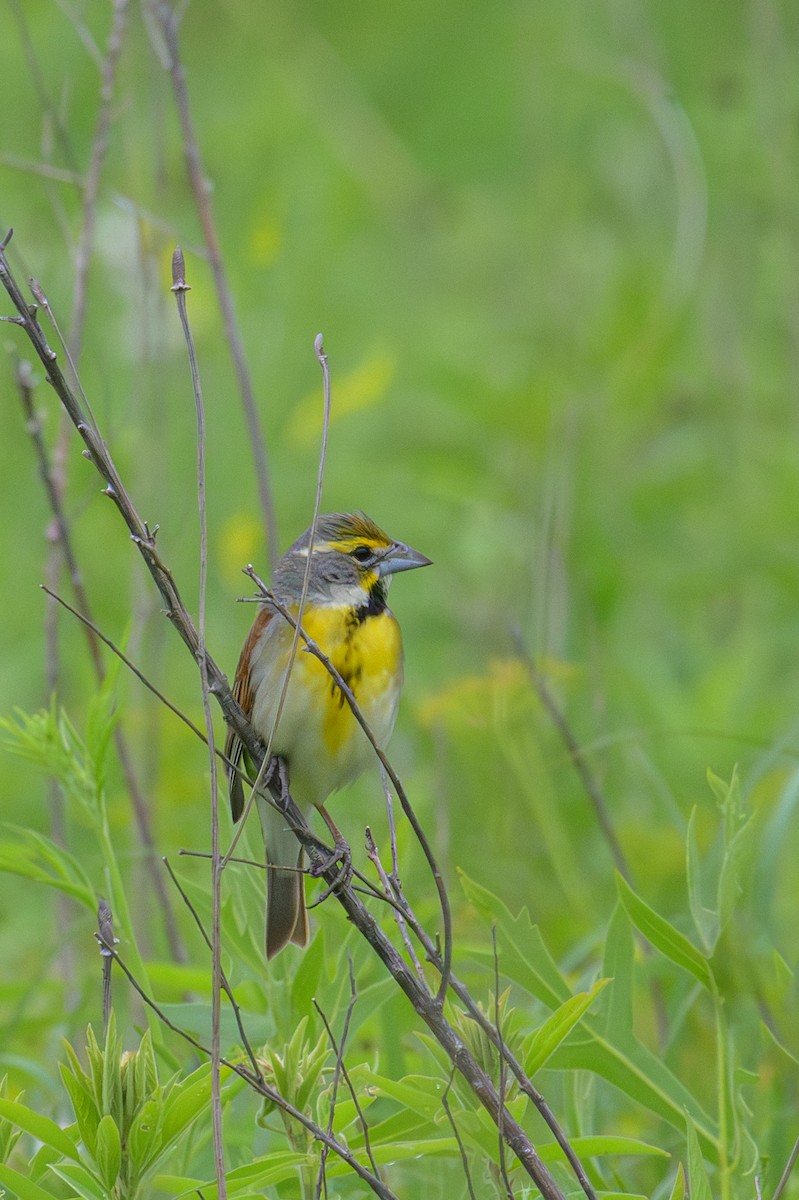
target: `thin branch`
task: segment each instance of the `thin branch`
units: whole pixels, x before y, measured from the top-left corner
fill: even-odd
[[[86,421],[82,407],[66,381],[36,318],[36,311],[28,305],[10,269],[5,251],[8,238],[0,244],[0,279],[17,311],[22,328],[45,368],[47,376],[85,443],[87,454],[106,483],[105,493],[119,510],[165,604],[166,615],[195,659],[199,644],[199,634],[181,599],[175,580],[157,550],[154,534],[136,511],[103,439]],[[350,885],[342,883],[334,892],[338,903],[383,963],[416,1012],[447,1054],[496,1125],[499,1120],[499,1099],[496,1088],[444,1016],[438,997],[432,998]],[[264,746],[233,697],[225,677],[207,650],[205,656],[210,692],[219,704],[228,725],[240,738],[257,767],[262,760]],[[546,1200],[563,1200],[563,1195],[526,1132],[510,1113],[502,1116],[506,1142]],[[324,864],[319,854],[318,843],[302,813],[289,795],[281,799],[281,807],[313,861],[322,865],[321,874],[330,885],[338,879],[338,866]],[[431,943],[442,978],[449,979],[450,969]],[[250,1078],[249,1073],[238,1067],[239,1073]],[[385,1188],[379,1195],[392,1195]]]
[[[37,176],[52,182],[60,183],[79,188],[83,186],[82,176],[74,172],[63,168],[59,168],[45,162],[34,162],[25,160],[11,154],[0,154],[0,164],[10,169]]]
[[[399,859],[396,824],[394,814],[394,807],[388,780],[385,771],[381,769],[381,776],[386,804],[387,819],[389,832],[391,860],[391,872],[388,878],[389,886],[392,893],[401,904],[410,915],[411,909],[403,890],[399,870]],[[399,922],[401,930],[410,954],[420,978],[424,978],[424,971],[406,931],[407,918],[403,915]]]
[[[71,605],[62,597],[42,583],[41,590],[92,631],[97,638],[111,650],[130,671],[159,701],[185,724],[204,745],[208,745],[208,738],[194,723],[191,719],[161,692],[127,656],[95,623]],[[241,766],[237,766],[216,746],[215,754],[227,767],[238,772],[247,784],[252,784]]]
[[[209,683],[205,647],[205,621],[208,551],[206,496],[206,439],[204,404],[195,347],[187,313],[186,294],[190,289],[185,278],[185,264],[182,252],[178,246],[172,258],[173,290],[187,349],[197,418],[197,488],[200,528],[199,603],[197,659],[200,672],[202,699],[209,753],[211,814],[212,950],[212,1019],[211,1042],[212,1092],[212,1121],[215,1165],[219,1200],[226,1200],[227,1190],[225,1176],[220,1064],[221,992],[222,987],[221,898],[222,865],[219,852],[218,784],[213,722],[210,705]]]
[[[102,54],[89,28],[69,4],[64,0],[55,0],[57,6],[69,20],[92,61],[98,68],[102,69]]]
[[[248,1038],[244,1026],[240,1008],[236,999],[231,985],[223,969],[221,975],[221,985],[227,995],[232,1008],[243,1046],[249,1058],[254,1073],[260,1080],[262,1076],[259,1064]],[[167,857],[163,857],[162,861],[173,883],[195,922],[197,927],[207,946],[212,952],[212,941],[208,934],[196,909],[176,875]]]
[[[276,562],[278,545],[277,522],[270,482],[266,443],[259,414],[255,403],[252,383],[215,225],[209,185],[203,167],[199,145],[192,118],[185,75],[180,53],[178,11],[165,0],[158,0],[153,6],[167,54],[167,67],[171,80],[181,128],[188,178],[202,229],[227,338],[243,404],[255,469],[259,498],[265,525],[267,560],[272,570]]]
[[[526,668],[535,692],[566,748],[568,755],[594,810],[600,830],[606,842],[615,865],[621,875],[628,883],[632,884],[632,873],[614,829],[610,814],[610,808],[597,779],[590,767],[585,754],[574,734],[564,713],[556,702],[546,678],[540,671],[524,645],[520,632],[516,629],[512,635],[517,651]],[[650,989],[660,1045],[666,1046],[668,1038],[668,1020],[665,1002],[660,982],[652,978]],[[652,954],[652,949],[647,940],[635,935],[647,958]]]
[[[77,169],[71,144],[67,131],[58,111],[47,90],[45,74],[37,57],[25,16],[25,9],[20,0],[11,0],[10,7],[17,23],[21,45],[26,63],[28,76],[33,85],[42,109],[50,120],[59,149],[68,167],[73,171]]]
[[[390,901],[395,911],[395,920],[409,956],[417,975],[424,986],[429,989],[422,965],[416,953],[407,930],[407,922],[404,904],[393,896],[394,887],[382,864],[377,847],[371,830],[368,826],[365,831],[367,855],[383,885],[384,893],[384,898]]]
[[[106,1037],[112,1009],[111,980],[113,957],[104,946],[117,944],[119,940],[114,937],[112,911],[106,900],[101,898],[98,905],[98,926],[102,942],[100,948],[102,959],[103,1000],[102,1004],[103,1026],[104,1039]]]
[[[314,506],[308,540],[308,550],[292,643],[273,720],[266,745],[263,762],[223,863],[225,866],[243,833],[245,824],[256,795],[271,761],[272,748],[284,707],[298,648],[300,631],[308,593],[312,563],[312,557],[320,508],[326,462],[331,408],[330,381],[328,359],[324,352],[321,332],[315,339],[314,350],[323,372],[323,423]]]
[[[362,1165],[343,1144],[330,1135],[304,1113],[293,1105],[262,1077],[256,1076],[245,1066],[222,1057],[221,1065],[243,1079],[251,1088],[304,1127],[315,1139],[326,1145],[362,1179],[381,1200],[399,1200],[395,1193],[379,1178]],[[152,1010],[165,1026],[205,1056],[210,1058],[211,1051],[189,1032],[176,1025],[163,1010],[143,989],[111,943],[106,943],[99,932],[95,934],[97,942],[113,958],[145,1005]]]
[[[336,1101],[340,1075],[343,1075],[357,1114],[364,1138],[364,1146],[373,1172],[380,1179],[380,1172],[372,1151],[368,1124],[343,1059],[352,1014],[357,998],[357,992],[354,975],[352,957],[348,955],[350,990],[350,999],[345,1015],[340,1043],[337,1045],[336,1040],[324,1011],[314,997],[313,1003],[324,1025],[336,1058],[336,1063],[331,1093],[330,1110],[327,1133],[332,1135]],[[322,1186],[325,1176],[325,1167],[327,1156],[327,1146],[322,1151],[315,1195],[315,1200],[320,1200]]]
[[[468,1189],[469,1200],[476,1200],[467,1156],[464,1144],[457,1127],[448,1101],[448,1097],[456,1068],[452,1067],[448,1082],[442,1097],[442,1106],[446,1114],[458,1146]]]
[[[412,807],[402,784],[362,713],[352,690],[328,657],[314,641],[300,628],[300,635],[308,650],[320,661],[336,684],[374,750],[384,770],[394,787],[403,809],[426,858],[437,888],[442,915],[444,951],[442,975],[436,1002],[439,1007],[443,1006],[451,970],[452,940],[451,910],[445,884],[429,842]],[[252,579],[270,605],[294,628],[298,628],[297,620],[257,575],[251,565],[242,572]]]
[[[588,1200],[599,1200],[577,1155],[541,1092],[534,1085],[509,1047],[505,1046],[504,1051],[506,1061],[523,1092],[533,1104],[554,1136]],[[493,1024],[472,998],[465,985],[454,975],[450,976],[450,987],[468,1013],[495,1046],[499,1050],[497,1034]],[[423,928],[417,922],[413,927],[424,947],[428,960],[437,970],[442,971],[442,962],[439,949]]]
[[[506,1098],[507,1078],[507,1065],[504,1041],[501,1030],[499,979],[499,963],[497,946],[496,925],[492,925],[492,939],[494,966],[494,989],[495,1027],[499,1060],[499,1078],[500,1120],[498,1124],[499,1144],[499,1159],[500,1173],[508,1200],[514,1200],[506,1163],[506,1147],[503,1128]]]
[[[631,882],[630,870],[612,824],[609,808],[599,784],[587,761],[583,752],[550,689],[548,682],[535,663],[526,648],[519,633],[515,631],[513,636],[516,649],[526,669],[537,696],[564,744],[571,762],[594,809],[598,824],[607,844],[616,867],[627,882]]]
[[[773,1200],[779,1200],[783,1193],[799,1156],[799,1138],[797,1138],[773,1195]]]
[[[102,169],[108,149],[113,97],[117,69],[123,43],[129,0],[113,0],[113,18],[101,67],[100,103],[91,149],[89,166],[84,180],[81,229],[75,259],[75,274],[72,310],[72,324],[69,342],[72,357],[76,363],[80,361],[85,321],[88,273],[96,221],[96,213]]]
[[[29,362],[20,361],[17,370],[17,381],[27,429],[34,447],[40,475],[53,514],[54,542],[63,556],[78,608],[72,609],[55,594],[54,587],[43,586],[45,593],[72,611],[82,622],[86,630],[90,656],[97,680],[102,685],[106,675],[97,639],[102,637],[92,620],[90,604],[73,544],[72,536],[63,503],[63,463],[59,447],[55,462],[51,461],[44,439],[40,421],[33,402],[33,373]],[[151,825],[149,807],[141,789],[133,764],[133,758],[123,729],[117,722],[113,732],[115,746],[132,804],[138,832],[146,852],[145,865],[157,898],[171,955],[175,961],[185,961],[185,953],[172,906],[155,861],[155,845]],[[48,621],[48,694],[56,691],[57,673],[56,626]],[[58,573],[56,562],[51,553],[47,567],[48,580],[53,584]]]

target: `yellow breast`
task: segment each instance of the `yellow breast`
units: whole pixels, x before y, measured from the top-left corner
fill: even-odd
[[[300,641],[272,749],[288,763],[291,791],[298,803],[321,805],[331,793],[349,784],[375,761],[374,750],[353,715],[347,700],[325,667]],[[402,647],[399,626],[389,610],[358,621],[351,608],[313,607],[305,611],[302,624],[306,632],[330,660],[354,694],[358,706],[381,748],[385,747],[394,727],[402,682]],[[285,621],[271,620],[252,655],[251,670],[254,686],[253,724],[266,740],[273,726],[287,666],[294,631]]]
[[[402,679],[402,647],[398,623],[389,610],[358,622],[350,610],[318,608],[304,615],[303,625],[308,635],[322,649],[353,693],[360,709],[379,741],[389,736],[392,729],[386,729],[386,699],[393,714]],[[324,740],[328,750],[335,755],[354,734],[356,724],[346,699],[323,665],[310,654],[303,655],[302,672],[324,709],[322,728]]]

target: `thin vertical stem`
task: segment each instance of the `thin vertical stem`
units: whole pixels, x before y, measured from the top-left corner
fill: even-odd
[[[182,252],[178,246],[172,256],[173,287],[188,353],[197,418],[197,485],[200,526],[200,550],[197,660],[200,672],[203,705],[209,753],[211,804],[211,832],[212,918],[211,939],[212,961],[212,1021],[211,1044],[212,1084],[212,1116],[215,1165],[219,1200],[226,1200],[226,1189],[221,1102],[220,1039],[222,976],[221,947],[221,898],[222,864],[219,849],[218,778],[205,643],[205,618],[208,550],[206,501],[206,439],[204,406],[195,349],[187,314],[186,293],[190,288],[185,279],[185,265]]]
[[[301,634],[301,624],[309,589],[313,549],[320,510],[326,463],[331,411],[331,390],[328,358],[324,351],[322,334],[318,333],[314,341],[314,351],[322,371],[323,381],[323,422],[314,506],[308,539],[308,551],[289,658],[284,674],[280,693],[261,766],[236,831],[224,858],[223,866],[227,865],[242,835],[246,820],[259,787],[270,768],[272,747],[284,706]]]
[[[772,1200],[780,1200],[794,1167],[799,1157],[799,1136],[792,1149],[791,1153],[775,1190]]]
[[[209,186],[206,179],[190,107],[185,75],[181,59],[178,33],[179,16],[166,0],[162,0],[155,7],[167,55],[167,66],[171,80],[182,133],[184,153],[189,180],[204,238],[228,342],[242,400],[254,462],[259,498],[265,524],[267,559],[271,570],[276,563],[278,542],[276,514],[271,489],[265,439],[259,414],[255,404],[252,383],[215,225]]]
[[[73,542],[72,534],[63,502],[64,472],[62,449],[60,439],[51,457],[45,444],[40,420],[33,403],[33,375],[29,363],[21,361],[17,370],[17,381],[28,432],[34,446],[41,478],[51,508],[52,518],[48,535],[52,543],[46,570],[48,585],[43,588],[49,597],[46,625],[48,697],[57,693],[58,675],[56,601],[63,603],[56,594],[57,578],[63,565],[66,569],[77,605],[75,614],[83,621],[93,668],[98,682],[102,684],[106,676],[89,599]],[[158,902],[171,955],[175,961],[184,961],[186,957],[170,898],[155,859],[155,846],[149,808],[138,779],[128,741],[121,726],[117,723],[112,734],[132,805],[138,833],[146,852],[145,866]],[[55,790],[52,821],[56,841],[62,837],[61,797]]]

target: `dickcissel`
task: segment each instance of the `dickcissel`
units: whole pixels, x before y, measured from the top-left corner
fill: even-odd
[[[402,642],[399,624],[387,605],[388,586],[395,573],[430,564],[429,558],[384,533],[371,519],[359,512],[325,514],[318,518],[312,547],[309,528],[275,565],[272,593],[295,618],[298,614],[310,549],[310,573],[301,627],[327,656],[353,692],[361,712],[382,749],[393,732],[403,678]],[[373,761],[374,751],[336,683],[324,665],[299,642],[277,726],[276,717],[290,658],[295,629],[266,601],[260,609],[243,647],[232,692],[261,738],[286,765],[291,796],[303,810],[316,806],[338,841],[340,836],[324,806],[329,795],[354,781]],[[302,873],[303,852],[281,813],[258,791],[256,800],[267,853],[266,954],[269,959],[289,943],[307,945],[308,927]],[[245,806],[241,775],[229,767],[230,802],[234,820],[238,820]],[[244,747],[233,731],[228,732],[225,753],[234,766],[240,763]]]

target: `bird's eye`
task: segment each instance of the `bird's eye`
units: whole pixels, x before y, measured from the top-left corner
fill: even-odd
[[[370,560],[372,556],[372,551],[368,546],[360,545],[355,548],[352,552],[352,556],[360,563],[364,564]]]

